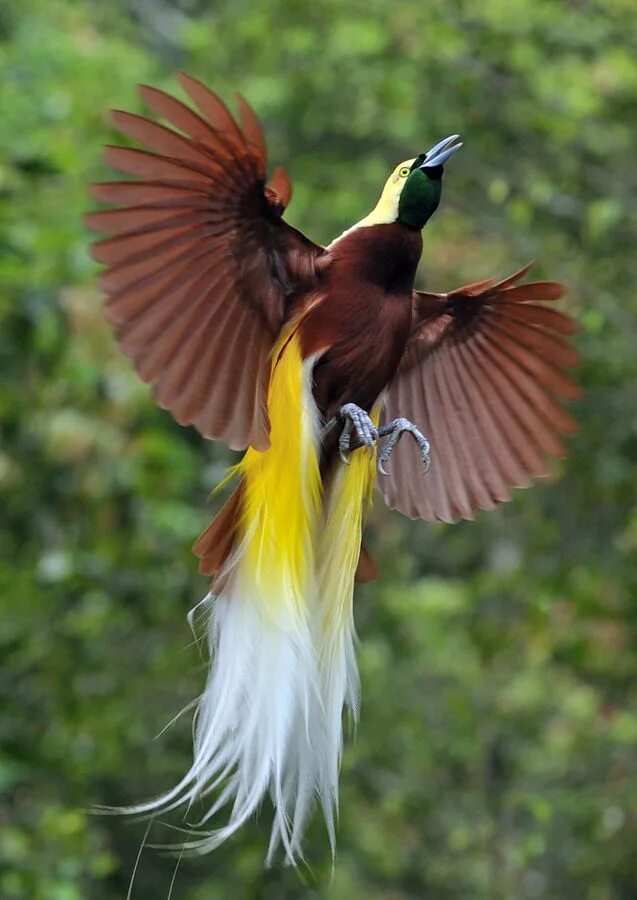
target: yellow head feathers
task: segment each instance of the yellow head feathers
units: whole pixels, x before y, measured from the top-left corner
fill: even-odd
[[[395,168],[386,182],[380,197],[374,209],[365,217],[343,233],[340,238],[357,228],[381,224],[388,224],[396,221],[398,217],[399,203],[400,197],[415,158],[413,158],[402,162]]]
[[[370,214],[358,223],[358,226],[368,226],[376,224],[385,224],[393,222],[398,218],[399,199],[410,172],[411,166],[415,160],[413,158],[402,162],[396,167],[386,182],[377,204]]]

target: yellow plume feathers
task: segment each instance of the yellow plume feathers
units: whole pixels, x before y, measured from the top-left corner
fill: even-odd
[[[298,336],[287,332],[279,340],[274,350],[272,372],[268,396],[268,406],[271,425],[269,448],[262,453],[250,447],[235,470],[245,478],[245,487],[240,537],[245,543],[245,561],[261,598],[267,598],[273,612],[280,612],[282,604],[293,607],[291,611],[300,612],[305,604],[310,580],[314,575],[314,532],[318,518],[321,486],[318,453],[318,424],[311,389],[311,366],[302,362]]]
[[[322,617],[321,628],[324,634],[330,636],[322,648],[323,652],[333,653],[332,640],[338,640],[353,624],[353,611],[352,606],[355,574],[359,558],[362,532],[367,510],[372,500],[376,476],[376,447],[372,451],[361,448],[352,453],[349,466],[338,466],[334,474],[326,501],[318,554],[318,591],[321,602]],[[380,411],[377,406],[370,414],[374,424],[378,424]]]

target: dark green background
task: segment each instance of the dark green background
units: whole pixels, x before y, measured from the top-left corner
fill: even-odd
[[[42,900],[123,899],[145,824],[88,815],[92,803],[129,803],[171,786],[189,764],[191,731],[186,717],[156,741],[153,735],[202,688],[204,673],[184,617],[207,588],[189,548],[212,512],[207,496],[230,456],[156,409],[104,325],[80,214],[88,207],[85,182],[106,177],[99,146],[114,138],[105,112],[110,105],[139,110],[134,84],[143,80],[174,91],[173,71],[184,67],[229,98],[243,91],[264,119],[273,161],[288,165],[296,184],[289,219],[324,242],[369,211],[390,168],[451,132],[460,132],[466,145],[448,167],[442,206],[427,231],[421,281],[435,290],[510,271],[535,257],[535,275],[562,278],[570,289],[564,305],[579,319],[584,397],[575,410],[582,429],[554,477],[495,512],[454,527],[405,522],[376,503],[370,527],[372,545],[384,562],[381,582],[358,591],[356,609],[363,690],[362,720],[344,758],[338,859],[332,877],[326,837],[317,816],[306,841],[310,871],[262,870],[270,813],[212,856],[182,862],[173,896],[190,900],[323,897],[352,900],[536,898],[626,900],[637,897],[637,535],[636,236],[637,28],[634,0],[559,2],[555,0],[391,0],[272,0],[268,3],[147,0],[4,0],[0,8],[0,446],[2,712],[0,718],[0,897]],[[152,899],[166,897],[175,859],[146,849],[132,896]],[[157,827],[151,838],[160,843],[177,835]]]

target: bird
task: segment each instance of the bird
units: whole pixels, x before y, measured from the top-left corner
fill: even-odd
[[[425,229],[440,204],[445,167],[463,144],[455,134],[393,168],[373,210],[326,246],[315,243],[284,219],[293,184],[282,166],[268,175],[263,127],[245,98],[236,95],[237,116],[202,81],[181,72],[178,77],[186,102],[146,84],[138,89],[152,118],[115,109],[111,121],[128,143],[105,147],[105,162],[126,178],[93,184],[90,193],[102,206],[86,215],[87,226],[105,236],[93,243],[92,256],[105,267],[100,278],[106,313],[120,347],[161,406],[179,423],[244,453],[222,484],[233,483],[233,491],[193,548],[211,588],[203,601],[210,658],[207,682],[195,708],[193,764],[173,789],[125,810],[153,817],[179,807],[205,810],[189,828],[184,850],[204,854],[237,832],[270,797],[273,809],[267,861],[279,854],[296,866],[303,857],[303,832],[315,804],[321,806],[333,854],[345,712],[356,721],[360,699],[353,606],[354,585],[378,577],[378,565],[361,540],[374,493],[408,518],[452,523],[511,499],[512,490],[550,472],[553,459],[566,456],[565,438],[577,429],[565,405],[580,393],[568,370],[579,362],[570,338],[577,326],[571,317],[550,305],[565,293],[559,281],[524,281],[528,268],[440,293],[414,289]]]

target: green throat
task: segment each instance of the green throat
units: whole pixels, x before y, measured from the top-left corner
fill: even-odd
[[[400,195],[397,221],[412,228],[421,230],[436,210],[440,202],[442,187],[442,167],[438,167],[427,174],[420,168],[414,169],[410,174]]]

